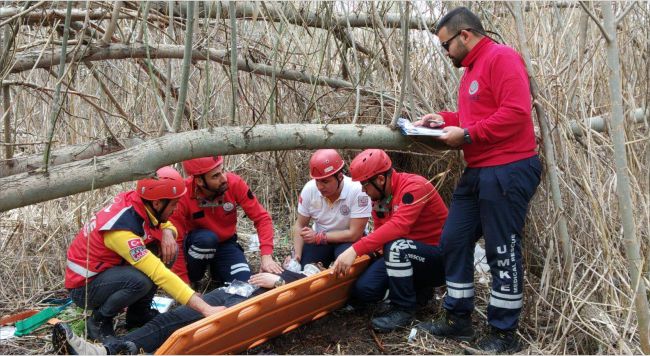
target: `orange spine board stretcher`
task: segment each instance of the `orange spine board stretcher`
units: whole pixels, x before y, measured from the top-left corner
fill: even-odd
[[[343,306],[348,298],[350,289],[358,277],[369,264],[370,258],[364,255],[356,259],[345,277],[338,278],[332,275],[330,269],[271,290],[227,309],[221,312],[186,326],[174,332],[156,352],[155,355],[178,354],[220,354],[237,353],[257,346],[278,335],[287,333],[308,322],[318,319]]]

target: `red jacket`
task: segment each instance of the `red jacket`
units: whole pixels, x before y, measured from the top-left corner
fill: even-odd
[[[486,36],[472,49],[462,62],[462,66],[466,68],[461,80],[458,92],[458,112],[439,112],[444,119],[446,126],[457,126],[468,129],[473,143],[462,146],[468,167],[485,167],[505,164],[534,156],[537,152],[531,113],[531,99],[528,76],[523,60],[515,50],[507,46],[495,43]]]
[[[114,198],[112,204],[101,210],[88,222],[84,226],[75,237],[67,252],[67,262],[65,278],[65,287],[69,289],[80,287],[86,283],[86,275],[89,283],[98,274],[112,267],[123,264],[125,261],[115,252],[106,247],[104,243],[103,233],[107,231],[120,230],[128,230],[139,236],[143,237],[144,243],[140,246],[132,246],[133,253],[144,253],[146,249],[145,245],[162,238],[162,232],[160,225],[151,227],[151,222],[140,197],[133,191],[121,193]],[[133,244],[141,244],[141,241],[133,240]]]
[[[246,216],[254,222],[260,243],[260,250],[262,255],[269,255],[273,253],[273,243],[274,231],[271,217],[259,202],[244,180],[234,173],[226,173],[228,189],[223,195],[221,201],[210,202],[202,205],[215,205],[213,206],[200,206],[201,199],[197,194],[193,177],[187,178],[185,182],[188,189],[187,193],[180,199],[177,207],[170,220],[178,230],[179,253],[176,261],[172,268],[175,273],[185,281],[189,283],[183,250],[183,242],[187,233],[195,229],[207,229],[213,231],[222,242],[235,236],[237,224],[238,206],[242,207]]]
[[[374,223],[374,231],[352,245],[358,255],[366,254],[382,248],[384,244],[402,237],[435,246],[439,244],[442,228],[447,217],[448,210],[437,191],[429,181],[423,177],[418,175],[393,171],[391,177],[392,197],[388,212],[376,212],[377,205],[374,201],[372,214]]]

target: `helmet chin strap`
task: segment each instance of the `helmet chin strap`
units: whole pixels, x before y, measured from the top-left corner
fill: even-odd
[[[386,198],[385,191],[388,178],[390,176],[390,172],[385,172],[387,173],[383,173],[385,179],[383,185],[381,189],[379,187],[375,182],[376,177],[370,180],[370,184],[381,194],[379,201],[383,201]],[[392,199],[392,195],[388,197]]]
[[[153,214],[159,224],[165,222],[162,218],[162,214],[166,209],[172,200],[168,199],[161,199],[162,204],[163,204],[161,208],[157,210],[154,207],[152,202],[151,201],[147,201],[145,202],[153,212]],[[150,222],[150,226],[155,227],[151,221]]]

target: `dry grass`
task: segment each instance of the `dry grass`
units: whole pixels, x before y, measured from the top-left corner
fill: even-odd
[[[622,242],[611,139],[607,133],[590,132],[576,140],[569,127],[570,120],[584,121],[589,117],[610,112],[603,38],[589,19],[582,53],[579,46],[581,8],[556,8],[550,3],[534,2],[524,17],[537,79],[546,96],[543,103],[549,114],[565,211],[560,213],[553,206],[547,179],[540,185],[531,207],[524,241],[526,298],[520,331],[528,346],[525,353],[558,354],[640,353],[632,294]],[[42,299],[62,289],[66,247],[83,222],[118,192],[132,187],[131,182],[0,213],[0,315],[34,307]],[[397,104],[391,100],[362,95],[357,105],[356,93],[238,72],[237,124],[312,122],[350,123],[356,115],[358,123],[389,123]],[[262,13],[256,21],[238,20],[239,57],[328,77],[342,77],[341,44],[330,31],[262,20]],[[296,197],[307,178],[308,151],[262,153],[227,157],[227,167],[243,175],[275,218],[278,243],[283,249],[290,244],[287,231],[295,216]],[[650,79],[650,20],[648,3],[639,3],[620,24],[619,32],[626,113],[637,107],[649,107]],[[372,28],[351,29],[354,38],[375,56],[347,50],[344,55],[352,83],[358,75],[361,86],[399,98],[402,72],[382,65],[383,59],[397,67],[401,57],[402,31],[388,28],[385,42]],[[102,79],[134,122],[151,138],[158,136],[162,121],[153,83],[134,61],[95,62]],[[410,34],[410,88],[418,87],[429,106],[438,109],[454,107],[459,72],[451,71],[431,33],[413,30]],[[229,125],[231,101],[229,69],[216,63],[197,62],[192,68],[189,84],[189,100],[192,116],[199,128]],[[134,134],[124,119],[99,113],[76,95],[67,95],[55,138],[56,148],[112,135],[123,137]],[[642,244],[642,255],[647,257],[650,220],[650,131],[647,124],[627,125],[628,157],[638,237]],[[52,94],[23,86],[12,87],[12,124],[18,144],[45,141]],[[401,152],[391,154],[398,168],[432,177],[447,202],[463,167],[458,152],[437,152],[424,156]],[[437,342],[421,335],[412,343],[406,343],[407,330],[381,336],[386,352],[416,354],[458,352],[457,345]],[[503,3],[472,4],[487,28],[499,32],[508,44],[517,45],[514,22]],[[197,20],[194,43],[220,49],[229,47],[229,20]],[[117,112],[84,66],[75,64],[66,80],[78,91],[98,97],[93,102],[110,112]],[[576,266],[567,274],[562,273],[556,224],[559,213],[567,218]],[[0,353],[49,353],[45,333],[0,343]],[[16,57],[24,52],[22,48],[50,36],[51,26],[22,26],[16,39]],[[354,353],[375,342],[363,337],[355,344],[338,339],[317,351],[325,353]],[[53,89],[57,80],[42,69],[8,76],[9,80],[30,82]],[[413,3],[417,14],[434,17],[457,3]],[[373,4],[367,2],[333,3],[335,13],[368,13]],[[183,29],[177,25],[174,39],[165,38],[161,30],[150,26],[149,42],[182,44]],[[154,65],[163,72],[170,63],[174,85],[178,84],[180,60],[153,60]],[[425,104],[412,94],[405,97],[412,116],[427,112]],[[477,301],[476,324],[483,324],[487,289],[481,286]],[[16,157],[43,152],[41,143],[17,146]],[[117,36],[123,40],[139,21],[120,20]],[[326,12],[329,3],[304,2],[291,5]],[[400,11],[396,3],[375,3],[379,10]],[[336,333],[331,324],[325,324],[320,333]],[[32,50],[58,48],[38,43]],[[302,351],[278,346],[277,350],[290,353]],[[310,336],[309,325],[297,332]],[[248,222],[240,230],[253,232]],[[182,130],[190,129],[189,122],[183,121]],[[95,22],[104,28],[109,21]],[[618,12],[628,4],[618,3]],[[356,152],[344,152],[346,159]],[[368,347],[368,353],[382,352]]]

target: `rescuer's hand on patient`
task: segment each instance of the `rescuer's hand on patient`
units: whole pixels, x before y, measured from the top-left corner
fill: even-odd
[[[161,248],[161,258],[163,263],[168,266],[175,260],[178,249],[178,245],[173,231],[169,229],[162,229]]]
[[[355,250],[351,246],[341,254],[339,256],[334,263],[333,270],[334,274],[339,277],[343,277],[347,274],[357,255]]]
[[[209,316],[222,311],[226,309],[226,306],[212,306],[207,303],[200,297],[199,293],[194,293],[190,298],[186,305],[199,312],[205,317]]]
[[[251,277],[248,282],[249,283],[259,287],[264,288],[270,289],[274,287],[276,282],[281,278],[280,276],[275,274],[263,272],[264,273],[259,273],[252,276]]]
[[[277,273],[276,274],[282,273],[283,270],[279,264],[273,259],[272,255],[263,255],[261,256],[260,267],[260,271],[263,272]]]
[[[413,123],[414,126],[422,126],[428,128],[436,128],[444,125],[444,120],[442,116],[438,114],[434,113],[429,114],[425,115],[418,120],[414,122]]]

